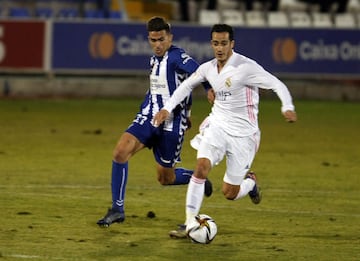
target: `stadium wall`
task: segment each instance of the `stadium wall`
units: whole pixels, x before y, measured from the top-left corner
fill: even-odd
[[[135,95],[143,95],[148,85],[147,73],[149,57],[152,53],[147,42],[147,32],[143,23],[125,23],[99,22],[40,20],[0,20],[0,80],[1,96],[100,96],[107,97]],[[235,50],[258,61],[268,70],[278,76],[288,85],[295,97],[338,100],[359,100],[360,60],[360,46],[359,29],[321,29],[255,28],[235,27]],[[209,26],[174,24],[173,28],[175,44],[179,45],[200,62],[213,58],[209,42]]]

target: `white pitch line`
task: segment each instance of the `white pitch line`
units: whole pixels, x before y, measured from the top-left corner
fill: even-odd
[[[10,258],[29,259],[46,260],[50,260],[48,259],[55,260],[65,260],[65,258],[58,257],[54,257],[42,256],[34,255],[16,254],[11,254],[7,255],[5,254],[1,255],[6,258],[8,257]]]
[[[17,254],[13,254],[11,255],[7,255],[7,257],[21,258],[25,259],[29,259],[42,258],[39,256],[29,255]],[[6,255],[5,256],[6,258]]]

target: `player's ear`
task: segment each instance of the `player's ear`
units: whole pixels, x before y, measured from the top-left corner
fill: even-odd
[[[235,44],[235,41],[233,39],[230,43],[231,47],[231,49],[233,49]]]
[[[173,39],[173,34],[169,33],[169,40],[172,41]]]

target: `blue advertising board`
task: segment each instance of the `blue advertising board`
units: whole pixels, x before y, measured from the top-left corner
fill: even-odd
[[[252,28],[235,27],[235,50],[255,60],[273,73],[295,75],[317,75],[322,74],[331,75],[360,76],[360,37],[359,30],[311,29],[288,29]],[[146,26],[142,23],[92,23],[70,22],[54,22],[53,28],[52,63],[52,69],[56,71],[67,70],[96,71],[100,73],[147,72],[149,59],[152,53],[147,40]],[[183,48],[200,63],[213,58],[213,54],[210,44],[210,27],[200,26],[174,25],[172,29],[174,36],[174,44]]]
[[[81,23],[76,22],[72,23],[61,22],[59,23],[54,23],[53,32],[53,51],[52,66],[54,70],[60,69],[99,70],[143,70],[148,67],[148,59],[151,54],[145,35],[145,30],[144,25],[133,24],[89,23]]]
[[[321,74],[360,75],[360,34],[358,30],[310,29],[255,29],[257,30],[241,28],[235,31],[238,50],[242,53],[256,60],[270,71],[278,73],[314,75]]]

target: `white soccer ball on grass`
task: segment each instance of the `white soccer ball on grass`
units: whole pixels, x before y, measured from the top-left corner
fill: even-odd
[[[214,220],[209,216],[205,214],[199,214],[192,219],[186,227],[186,231],[191,241],[195,243],[208,244],[214,239],[217,233],[217,226]]]

